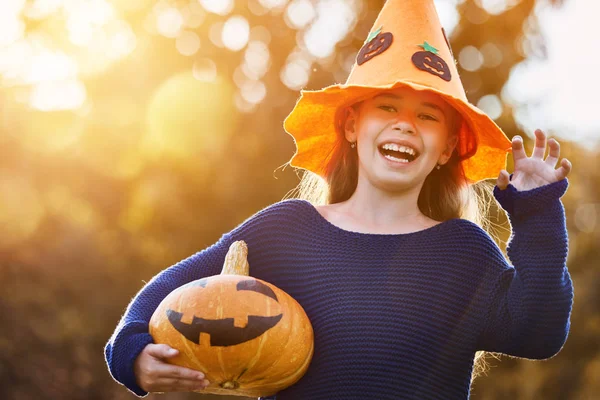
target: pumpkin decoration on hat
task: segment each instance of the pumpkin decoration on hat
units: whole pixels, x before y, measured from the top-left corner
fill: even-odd
[[[203,393],[256,397],[272,395],[296,382],[305,374],[313,355],[314,339],[312,326],[301,305],[285,292],[270,283],[248,276],[247,246],[242,240],[232,243],[226,257],[221,274],[194,281],[174,290],[159,304],[150,321],[149,332],[156,343],[166,344],[178,350],[180,354],[168,360],[171,363],[203,372],[211,385],[198,392]]]
[[[458,112],[461,117],[457,150],[468,183],[474,183],[484,179],[496,178],[499,170],[505,168],[508,153],[512,151],[511,142],[491,118],[468,101],[456,67],[452,51],[437,14],[433,0],[387,0],[375,22],[371,31],[360,51],[346,83],[332,85],[320,90],[301,90],[301,95],[292,111],[284,121],[284,130],[294,138],[297,150],[290,161],[290,165],[311,171],[323,177],[342,128],[342,111],[346,107],[371,97],[379,92],[405,86],[421,91],[427,91],[437,94]]]

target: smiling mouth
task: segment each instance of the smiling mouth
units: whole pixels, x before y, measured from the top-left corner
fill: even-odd
[[[378,149],[381,155],[387,159],[395,162],[408,163],[413,161],[421,155],[417,151],[414,156],[411,154],[404,151],[397,151],[389,149],[384,149],[383,146],[379,146]]]

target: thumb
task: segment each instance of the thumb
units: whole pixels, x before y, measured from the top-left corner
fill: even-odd
[[[175,349],[165,344],[155,344],[148,347],[148,354],[157,358],[167,358],[172,357],[178,354],[178,350]]]
[[[498,188],[502,190],[506,189],[510,181],[510,176],[507,171],[503,169],[504,170],[501,170],[498,178],[497,183]]]

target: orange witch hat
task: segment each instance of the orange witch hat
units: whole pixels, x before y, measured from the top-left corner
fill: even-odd
[[[374,24],[368,37],[358,54],[355,63],[345,84],[336,84],[317,91],[301,90],[301,95],[294,108],[284,121],[284,128],[295,140],[296,150],[289,165],[306,169],[323,176],[337,139],[336,128],[341,132],[341,109],[372,96],[377,92],[403,86],[429,91],[439,95],[458,111],[463,118],[457,150],[461,158],[467,180],[472,183],[485,179],[497,177],[501,169],[505,168],[507,155],[511,150],[511,142],[494,121],[478,108],[468,102],[447,37],[440,23],[433,0],[387,0]]]

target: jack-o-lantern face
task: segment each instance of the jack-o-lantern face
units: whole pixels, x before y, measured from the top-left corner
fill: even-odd
[[[233,395],[257,398],[272,395],[296,382],[308,369],[314,350],[314,336],[311,324],[303,308],[293,297],[271,283],[249,276],[248,249],[244,241],[235,241],[226,253],[222,273],[190,282],[172,291],[163,299],[154,312],[149,323],[149,332],[156,344],[165,344],[179,351],[177,355],[169,358],[167,362],[184,367],[202,371],[211,384],[201,392],[222,395]]]
[[[432,52],[428,51],[421,51],[413,54],[412,59],[413,64],[419,69],[430,73],[437,76],[446,81],[451,81],[451,74],[448,66],[444,60],[440,57]]]
[[[194,343],[199,344],[200,333],[205,333],[210,335],[210,346],[231,346],[240,344],[256,338],[275,326],[283,317],[283,313],[273,316],[263,316],[247,315],[248,322],[245,327],[238,327],[234,326],[234,318],[212,319],[207,319],[195,316],[190,324],[182,322],[183,313],[178,312],[167,308],[166,313],[169,321],[173,327],[190,341]],[[277,296],[270,287],[255,279],[251,278],[236,283],[236,291],[251,291],[256,292],[271,298],[278,302]],[[206,287],[208,279],[202,279],[194,282],[194,286]]]
[[[386,32],[384,33],[380,33],[362,47],[357,56],[357,64],[361,65],[367,61],[378,55],[382,53],[390,47],[393,41],[393,36],[391,32]]]

